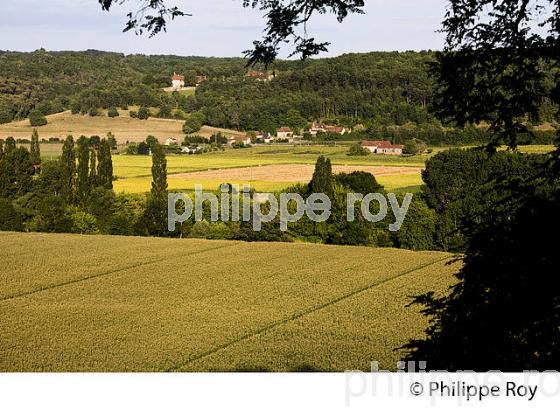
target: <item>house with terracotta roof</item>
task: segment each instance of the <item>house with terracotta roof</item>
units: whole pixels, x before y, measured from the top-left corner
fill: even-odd
[[[276,130],[276,134],[277,138],[282,139],[289,139],[293,137],[294,135],[294,133],[290,127],[281,127]]]
[[[185,86],[185,77],[174,72],[173,76],[172,77],[172,88],[176,90],[179,90]]]
[[[249,78],[252,78],[261,81],[268,81],[274,78],[274,74],[272,74],[266,71],[261,71],[251,70],[247,72],[245,76]]]
[[[396,155],[402,155],[403,145],[393,145],[390,141],[380,140],[364,140],[361,144],[362,148],[366,149],[375,154]]]
[[[251,137],[247,135],[243,136],[244,135],[233,135],[227,137],[227,143],[230,147],[237,143],[238,144],[242,143],[242,144],[246,146],[251,145]]]

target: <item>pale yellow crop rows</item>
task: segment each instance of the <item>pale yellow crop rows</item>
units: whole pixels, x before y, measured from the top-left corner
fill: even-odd
[[[7,249],[0,288],[0,371],[127,371],[228,370],[259,367],[269,370],[293,370],[299,366],[340,371],[350,368],[368,368],[370,359],[382,358],[387,365],[399,355],[392,350],[411,337],[419,336],[425,322],[416,309],[406,308],[408,296],[430,290],[444,291],[453,281],[454,268],[442,264],[451,257],[444,253],[300,244],[258,243],[172,239],[0,233],[0,246]]]

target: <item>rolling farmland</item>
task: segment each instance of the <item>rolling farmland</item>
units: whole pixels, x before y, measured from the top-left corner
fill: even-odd
[[[431,290],[442,293],[453,283],[458,264],[446,265],[453,256],[438,252],[416,252],[394,249],[296,244],[125,237],[0,233],[0,243],[4,251],[0,280],[0,371],[209,371],[268,370],[272,371],[369,369],[371,361],[376,360],[385,368],[394,370],[400,354],[394,350],[414,337],[421,337],[427,321],[415,308],[406,307],[410,296]]]
[[[183,137],[182,125],[185,121],[170,119],[150,118],[146,120],[135,119],[130,117],[130,111],[139,107],[130,107],[129,111],[119,110],[120,116],[115,118],[108,118],[104,110],[101,116],[91,117],[87,115],[74,115],[69,111],[47,116],[48,124],[37,129],[41,138],[50,138],[55,137],[63,139],[68,135],[73,135],[76,139],[81,135],[89,136],[96,135],[104,138],[108,132],[112,132],[119,143],[143,141],[149,135],[155,135],[162,143],[166,138],[173,137],[179,138]],[[27,119],[0,125],[0,138],[4,139],[11,136],[17,139],[30,139],[33,128]],[[198,134],[208,137],[219,131],[226,135],[246,135],[237,131],[204,126]]]

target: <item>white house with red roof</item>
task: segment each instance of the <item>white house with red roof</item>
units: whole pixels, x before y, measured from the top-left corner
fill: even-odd
[[[361,143],[362,148],[368,149],[371,153],[379,154],[394,155],[402,155],[404,145],[393,145],[390,141],[380,140],[366,140]]]
[[[244,136],[240,135],[235,135],[233,136],[228,136],[227,139],[228,140],[227,144],[230,146],[234,145],[236,143],[241,143],[246,146],[251,145],[251,137],[247,135]]]
[[[173,76],[172,77],[172,88],[176,90],[179,90],[185,86],[185,77],[174,72]]]

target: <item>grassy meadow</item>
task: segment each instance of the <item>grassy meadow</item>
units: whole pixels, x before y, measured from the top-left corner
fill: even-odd
[[[102,115],[94,117],[87,115],[73,115],[68,111],[47,116],[48,124],[38,128],[40,138],[59,138],[63,139],[68,135],[72,135],[76,138],[82,135],[90,136],[95,135],[102,137],[106,136],[108,132],[112,132],[119,143],[144,141],[148,135],[157,136],[162,142],[168,137],[183,138],[182,128],[184,121],[169,119],[150,118],[146,120],[141,120],[130,117],[129,112],[139,107],[132,107],[127,111],[119,110],[120,117],[108,118],[105,111],[101,110]],[[28,120],[23,120],[0,125],[0,138],[4,139],[11,136],[17,139],[29,139],[33,130]],[[237,131],[205,126],[198,134],[209,137],[214,133],[219,131],[226,135],[246,135]]]
[[[373,359],[379,361],[382,368],[394,370],[401,353],[394,350],[412,338],[421,337],[428,322],[415,307],[407,307],[411,296],[432,290],[441,295],[455,281],[453,274],[460,267],[457,263],[448,265],[451,255],[438,252],[417,252],[387,248],[345,247],[305,244],[265,243],[129,237],[82,236],[62,234],[2,233],[0,237],[4,269],[0,270],[0,371],[215,371],[258,370],[281,371],[304,369],[339,371],[350,369],[368,370]]]

